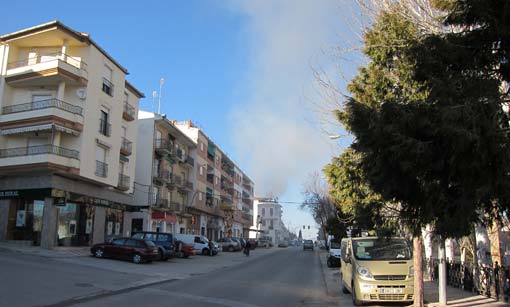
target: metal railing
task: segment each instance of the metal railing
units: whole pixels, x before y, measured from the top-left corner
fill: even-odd
[[[171,175],[169,171],[168,170],[160,169],[155,175],[156,178],[160,180],[162,180],[166,182],[170,182],[171,180]]]
[[[169,206],[169,208],[170,210],[178,212],[178,211],[182,211],[182,204],[178,203],[179,202],[174,202],[172,201]]]
[[[121,173],[119,173],[118,187],[121,189],[129,190],[128,189],[130,188],[130,177],[125,175]]]
[[[194,167],[194,159],[192,157],[188,155],[186,159],[186,163],[192,167]]]
[[[102,91],[109,95],[113,97],[113,92],[114,86],[112,82],[107,79],[103,77],[102,87]]]
[[[128,103],[126,102],[124,102],[123,111],[124,115],[125,113],[124,117],[129,120],[133,120],[135,117],[135,108]]]
[[[99,133],[103,134],[104,135],[109,137],[111,134],[111,124],[104,120],[105,119],[100,119],[99,122]]]
[[[108,164],[105,163],[100,161],[96,160],[96,166],[95,175],[101,177],[107,177],[108,171]]]
[[[75,114],[82,115],[83,111],[81,107],[73,105],[55,98],[44,100],[28,103],[19,104],[8,106],[3,107],[2,114],[9,114],[29,111],[50,108],[56,108]]]
[[[166,139],[156,139],[154,142],[154,148],[157,150],[164,150],[170,152],[172,152],[172,149],[173,143]]]
[[[175,184],[173,185],[181,186],[182,184],[182,180],[181,176],[175,175],[176,174],[171,174],[170,179],[170,183]]]
[[[193,183],[189,181],[186,181],[185,184],[185,188],[192,191],[193,189]]]
[[[132,152],[132,142],[127,139],[124,137],[122,137],[121,140],[121,151],[122,151],[127,154],[131,154]]]
[[[0,158],[7,158],[14,157],[35,155],[46,154],[52,154],[64,157],[75,159],[79,159],[79,151],[68,149],[62,147],[56,146],[49,144],[45,145],[41,145],[15,148],[5,149],[0,149]]]
[[[54,61],[62,61],[82,70],[87,71],[87,64],[82,60],[63,53],[53,53],[49,54],[44,54],[38,55],[34,57],[28,57],[24,59],[16,61],[11,62],[7,64],[7,70],[11,69],[43,63],[48,63]]]
[[[156,200],[155,204],[157,207],[168,208],[169,202],[168,204],[168,199],[163,198],[158,196]]]

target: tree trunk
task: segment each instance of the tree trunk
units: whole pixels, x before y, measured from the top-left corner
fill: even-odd
[[[440,237],[439,242],[438,254],[439,268],[438,267],[439,275],[438,287],[439,299],[439,305],[442,306],[446,306],[447,304],[447,300],[446,283],[447,285],[446,276],[446,262],[445,243],[445,239],[442,237]]]
[[[422,261],[423,263],[422,252],[422,236],[415,236],[413,239],[413,250],[414,258],[413,256],[414,274],[414,307],[423,307],[424,305],[423,301],[424,295]]]

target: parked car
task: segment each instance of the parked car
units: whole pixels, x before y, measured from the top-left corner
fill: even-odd
[[[193,246],[196,254],[208,255],[210,254],[209,249],[209,241],[206,237],[201,235],[185,234],[176,234],[175,237],[176,239],[181,241],[185,243],[185,244],[189,244]],[[213,255],[215,255],[216,254],[213,249]]]
[[[143,232],[137,232],[132,235],[133,238],[148,240],[152,241],[158,248],[159,255],[161,260],[165,261],[174,256],[175,250],[174,239],[172,233],[152,232],[145,231]]]
[[[341,256],[341,244],[337,242],[331,240],[328,253],[327,264],[328,267],[337,267],[341,265],[341,260],[340,262]]]
[[[232,252],[242,250],[240,242],[232,238],[221,238],[217,241],[219,245],[221,245],[223,251],[227,251]]]
[[[283,241],[279,243],[278,246],[278,247],[282,247],[285,248],[289,246],[287,241]]]
[[[314,244],[312,240],[304,240],[303,245],[303,250],[305,250],[309,249],[313,251],[314,249]]]
[[[272,241],[269,239],[264,238],[260,238],[258,241],[258,246],[260,246],[268,248],[273,246]]]
[[[179,258],[188,258],[189,256],[193,256],[197,253],[195,253],[194,245],[188,244],[185,243],[179,240],[174,241],[175,249],[175,256]]]
[[[214,247],[214,251],[216,254],[220,252],[221,250],[222,252],[222,248],[221,246],[218,242],[214,241],[210,241],[212,242]]]
[[[231,238],[237,241],[241,244],[241,248],[244,248],[246,245],[246,240],[242,238],[237,237],[233,237]]]
[[[91,252],[93,256],[98,258],[109,257],[119,259],[129,260],[137,264],[145,262],[150,262],[159,259],[159,250],[153,242],[148,240],[132,238],[117,238],[107,242],[93,245],[91,248]]]

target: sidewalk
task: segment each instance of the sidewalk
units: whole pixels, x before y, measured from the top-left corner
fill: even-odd
[[[59,258],[82,257],[87,257],[91,255],[90,251],[90,247],[56,247],[52,250],[44,249],[40,247],[36,246],[18,245],[20,244],[5,242],[0,242],[0,250],[7,250],[13,252],[30,255],[38,256],[48,258]]]
[[[447,302],[448,306],[461,307],[476,306],[493,307],[506,306],[510,306],[510,304],[502,302],[498,302],[494,299],[485,297],[485,296],[462,290],[462,289],[451,287],[447,287]],[[438,303],[438,283],[431,281],[424,281],[424,298],[426,306],[433,307],[440,306]]]

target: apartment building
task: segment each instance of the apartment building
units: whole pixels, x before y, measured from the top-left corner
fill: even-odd
[[[282,206],[278,202],[278,200],[269,198],[255,198],[255,205],[259,219],[259,223],[258,227],[259,233],[258,237],[270,237],[272,241],[275,246],[284,240],[289,236],[287,231],[282,220]]]
[[[196,144],[163,115],[139,110],[137,145],[135,196],[137,207],[149,208],[131,216],[132,231],[141,230],[157,231],[175,233],[196,233],[195,223],[199,220],[187,211],[195,195],[194,185],[195,179],[195,160],[193,156],[196,150]]]
[[[133,180],[135,172],[136,118],[139,100],[145,96],[125,79],[129,72],[115,60],[85,33],[78,32],[57,21],[47,23],[0,36],[0,240],[14,240],[47,248],[57,245],[78,246],[101,242],[109,238],[123,235],[127,228],[124,221],[134,209]]]
[[[174,122],[181,131],[194,141],[197,147],[196,154],[196,197],[190,212],[196,216],[196,231],[213,239],[231,236],[248,238],[249,229],[252,225],[253,207],[253,195],[254,185],[252,181],[201,129],[190,121]]]

